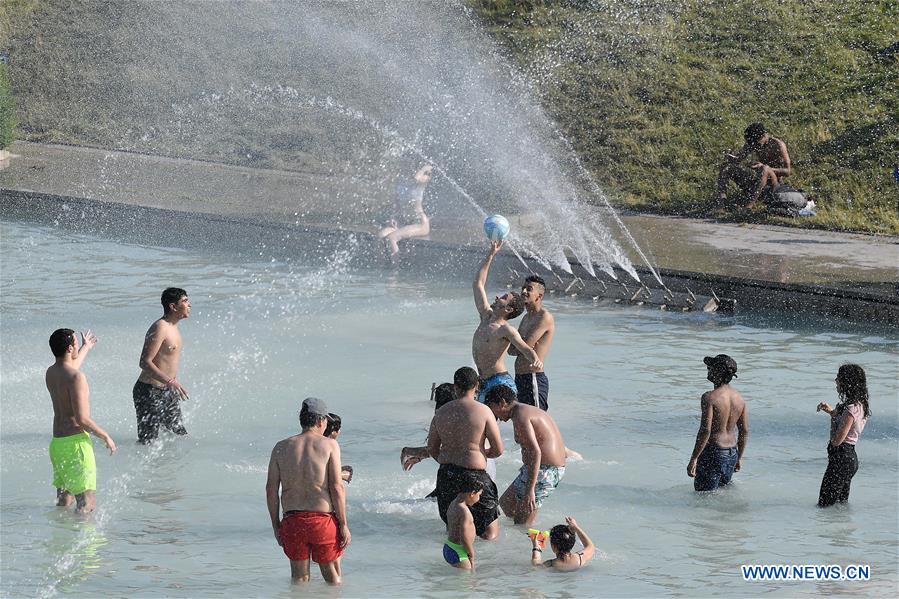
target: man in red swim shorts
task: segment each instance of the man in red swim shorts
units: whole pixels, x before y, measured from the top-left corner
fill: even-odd
[[[322,436],[327,425],[328,409],[324,402],[315,398],[307,398],[303,403],[299,416],[302,432],[277,443],[271,454],[266,487],[267,502],[275,538],[290,561],[292,579],[307,582],[310,578],[310,558],[317,563],[326,582],[338,586],[341,582],[341,556],[351,537],[346,518],[345,493],[341,475],[341,459],[339,445],[335,440]],[[283,520],[279,512],[283,504]]]

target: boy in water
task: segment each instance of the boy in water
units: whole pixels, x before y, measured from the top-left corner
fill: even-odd
[[[531,565],[551,568],[560,571],[573,571],[578,569],[595,556],[595,546],[585,532],[579,527],[574,518],[566,516],[566,524],[554,526],[550,532],[550,545],[557,557],[541,563],[543,548],[536,535],[532,539]],[[577,553],[572,553],[576,535],[583,545],[583,550]]]
[[[338,439],[342,425],[342,421],[339,415],[332,413],[328,413],[328,422],[325,430],[323,436],[336,440]],[[353,470],[352,466],[346,465],[342,465],[341,470],[341,477],[343,481],[347,483],[351,482],[353,475]]]
[[[49,449],[54,474],[53,481],[57,494],[57,507],[69,507],[75,500],[77,513],[89,513],[95,509],[96,466],[92,443],[89,432],[100,438],[112,454],[117,450],[112,438],[90,417],[89,387],[85,376],[80,370],[81,365],[97,340],[96,336],[89,330],[82,333],[82,342],[80,348],[75,331],[66,328],[55,330],[49,339],[49,344],[56,361],[46,371],[45,382],[52,401],[54,413],[53,436]]]
[[[459,483],[460,491],[447,510],[447,539],[443,547],[443,555],[446,562],[456,568],[462,569],[473,570],[475,555],[473,544],[476,533],[474,521],[470,508],[479,501],[484,487],[481,482],[475,479],[467,479]]]

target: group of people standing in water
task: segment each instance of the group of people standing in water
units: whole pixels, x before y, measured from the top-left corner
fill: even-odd
[[[554,316],[542,305],[547,284],[537,275],[528,276],[519,293],[507,292],[489,301],[485,288],[490,266],[504,242],[492,242],[474,278],[473,291],[479,322],[471,341],[475,369],[465,366],[454,371],[453,382],[436,388],[436,406],[425,447],[403,447],[401,460],[404,470],[429,457],[439,462],[435,495],[439,515],[448,528],[443,548],[444,561],[457,568],[473,569],[476,561],[475,536],[489,541],[499,535],[499,510],[518,524],[530,527],[544,502],[563,480],[567,460],[580,455],[568,448],[549,410],[549,380],[543,367],[555,334]],[[342,464],[338,441],[340,421],[319,398],[304,399],[299,416],[302,432],[274,445],[267,472],[266,497],[274,537],[290,561],[292,579],[310,580],[310,560],[318,563],[324,579],[333,585],[341,583],[341,557],[350,540],[344,484],[353,472]],[[46,383],[54,408],[53,439],[49,447],[59,507],[76,503],[78,512],[91,512],[95,507],[96,468],[89,432],[100,438],[112,454],[117,450],[113,438],[90,417],[88,383],[79,368],[98,339],[89,331],[82,332],[81,343],[72,329],[57,329],[48,341],[56,362],[47,369]],[[178,323],[191,313],[186,291],[171,287],[162,293],[163,316],[148,329],[139,363],[141,371],[133,391],[139,443],[153,442],[162,426],[177,435],[186,435],[179,403],[189,397],[177,377],[182,344]],[[737,374],[737,362],[725,353],[704,359],[712,390],[702,395],[700,426],[687,470],[697,491],[708,491],[729,483],[734,472],[740,470],[749,432],[747,404],[730,383]],[[836,388],[840,401],[834,408],[822,401],[816,408],[831,416],[828,466],[820,489],[819,506],[848,501],[851,480],[859,468],[855,448],[870,413],[865,372],[859,365],[845,364],[837,371]],[[572,517],[546,533],[531,530],[531,563],[565,571],[577,569],[595,555],[595,545]],[[490,463],[505,451],[497,421],[512,422],[515,442],[521,446],[523,466],[500,497]],[[505,355],[515,356],[514,378],[505,368]],[[543,562],[542,553],[547,539],[556,557]],[[517,329],[509,322],[525,313]],[[572,552],[577,538],[583,545],[581,552]]]

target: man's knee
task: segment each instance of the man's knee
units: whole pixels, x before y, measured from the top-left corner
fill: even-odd
[[[338,569],[338,563],[335,559],[335,561],[319,564],[322,575],[324,579],[328,584],[337,585],[341,585],[341,578]]]
[[[309,562],[308,561],[290,561],[291,573],[291,578],[296,582],[309,582],[310,578],[309,567]]]
[[[496,539],[499,535],[499,520],[494,520],[485,530],[480,536],[483,540],[492,540]]]
[[[76,510],[81,513],[91,513],[95,508],[95,491],[86,491],[83,493],[75,496],[76,504]]]

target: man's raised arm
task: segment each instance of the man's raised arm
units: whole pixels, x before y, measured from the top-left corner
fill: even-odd
[[[525,356],[529,359],[532,367],[539,369],[543,369],[543,364],[535,350],[526,343],[515,328],[507,323],[504,335],[516,349],[518,353],[515,355],[521,355]]]
[[[481,316],[482,315],[491,308],[485,289],[489,269],[495,256],[503,245],[503,241],[491,241],[487,254],[480,267],[476,275],[473,285],[474,300],[476,308]]]
[[[80,369],[87,355],[97,342],[97,336],[89,329],[81,332],[82,342],[79,352],[73,364],[73,368]]]

